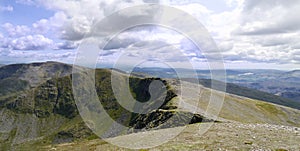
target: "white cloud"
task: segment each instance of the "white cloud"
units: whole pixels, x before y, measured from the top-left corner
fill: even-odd
[[[64,41],[66,42],[57,42],[45,36],[48,35],[53,36],[50,38],[56,39],[61,37],[62,28],[67,17],[63,12],[56,12],[53,16],[48,19],[42,19],[34,23],[33,23],[31,27],[23,25],[14,25],[10,23],[6,23],[1,26],[6,35],[0,34],[1,48],[11,50],[39,50],[50,49],[59,50],[70,49],[74,49],[78,47],[78,43],[76,42]]]
[[[266,63],[274,62],[280,64],[296,63],[295,58],[292,53],[299,46],[300,30],[299,14],[300,8],[299,1],[291,1],[277,0],[273,1],[269,0],[263,1],[259,1],[255,0],[251,1],[235,0],[236,7],[232,10],[219,13],[211,13],[206,24],[207,27],[216,41],[221,51],[223,51],[224,57],[228,62],[244,61]],[[231,0],[226,0],[231,3]]]
[[[55,52],[57,51],[49,51],[51,52],[43,51],[36,51],[38,50],[32,51],[21,51],[23,50],[16,51],[10,50],[5,54],[1,53],[0,57],[1,63],[14,63],[18,62],[19,63],[30,62],[34,62],[49,61],[49,60],[62,62],[71,63],[72,63],[76,55],[77,54],[73,51],[63,51],[60,53]]]
[[[50,32],[58,38],[62,36],[61,35],[63,31],[63,27],[67,19],[67,16],[63,13],[65,12],[56,12],[53,16],[48,19],[42,19],[32,24],[32,31],[36,34],[45,34]]]
[[[299,63],[300,33],[300,1],[290,0],[224,0],[225,8],[223,12],[215,11],[212,6],[208,7],[196,0],[133,0],[135,1],[113,0],[109,1],[105,0],[62,0],[58,1],[54,0],[18,0],[19,3],[30,5],[38,5],[57,12],[54,16],[40,20],[35,23],[31,27],[7,24],[3,27],[11,37],[11,41],[18,39],[17,35],[25,38],[29,34],[44,35],[48,33],[52,33],[62,40],[78,42],[83,38],[85,34],[89,33],[96,20],[101,19],[123,8],[140,4],[147,2],[158,2],[162,4],[169,5],[185,11],[197,18],[209,31],[215,40],[221,51],[222,51],[227,62],[238,62],[242,61],[259,62],[290,63]],[[137,48],[145,50],[149,50],[155,46],[160,47],[159,41],[169,44],[182,44],[183,36],[173,32],[168,32],[161,30],[153,30],[150,32],[142,29],[124,33],[108,47],[112,50],[106,52],[106,55],[111,55],[117,52],[118,47],[121,50],[125,48]],[[48,43],[49,47],[56,49],[63,48],[75,48],[74,43],[68,42],[58,43],[52,42],[52,44]],[[185,53],[191,57],[195,55],[201,57],[201,55],[193,52],[194,47],[188,48],[185,46],[181,48]],[[162,49],[157,51],[165,55],[166,50]],[[133,56],[144,51],[136,51]],[[193,60],[204,60],[201,58]],[[119,25],[110,25],[114,27]]]
[[[70,41],[67,41],[63,42],[54,44],[53,49],[57,50],[61,50],[76,49],[77,48],[79,44],[75,42]]]
[[[29,27],[22,25],[13,25],[9,23],[6,23],[2,25],[2,28],[4,28],[4,30],[9,34],[7,35],[11,37],[16,36],[23,36],[29,34],[31,31]]]
[[[8,5],[9,6],[0,6],[0,12],[7,12],[5,11],[9,12],[12,12],[14,10],[12,6]]]
[[[300,12],[300,1],[288,0],[265,0],[263,1],[254,0],[250,1],[245,1],[243,11],[241,12],[243,16],[241,19],[241,28],[236,31],[236,33],[241,34],[251,35],[270,34],[287,33],[296,31],[300,31],[300,16],[298,15]]]
[[[129,62],[136,62],[144,60],[157,62],[155,61],[169,62],[167,63],[174,62],[180,63],[187,62],[195,58],[203,58],[203,57],[197,47],[192,44],[191,41],[186,38],[182,35],[174,31],[162,27],[148,26],[144,26],[142,27],[137,27],[122,33],[112,39],[101,53],[104,58],[109,58],[110,62],[116,61],[116,59],[124,61],[128,63],[128,58],[131,59]],[[110,56],[116,56],[113,60]],[[118,57],[122,56],[122,58]]]
[[[144,3],[142,0],[134,1],[112,0],[109,1],[105,0],[79,0],[75,1],[65,0],[55,1],[57,0],[45,0],[41,1],[37,0],[36,2],[40,5],[52,10],[59,11],[65,15],[63,22],[64,22],[60,29],[60,35],[62,39],[71,40],[79,40],[83,38],[85,34],[86,34],[90,31],[91,27],[95,22],[95,21],[103,18],[107,16],[120,9]]]
[[[35,5],[36,3],[36,1],[34,0],[16,0],[16,3],[28,5]]]
[[[89,33],[92,25],[92,22],[85,16],[75,16],[77,17],[73,17],[72,20],[67,20],[64,24],[64,25],[61,29],[61,38],[64,39],[68,40],[72,40],[74,41],[83,39],[86,34]]]
[[[42,50],[47,48],[53,44],[53,42],[52,40],[47,38],[42,35],[28,35],[26,36],[25,36],[13,39],[8,39],[2,44],[2,48],[7,48],[13,50]]]
[[[50,24],[49,26],[49,21],[46,19],[42,19],[38,21],[37,22],[32,24],[33,28],[36,33],[40,33],[43,34],[47,33],[50,28],[51,30]]]
[[[0,44],[0,49],[5,50],[3,49],[10,50],[19,50],[17,51],[24,50],[44,50],[42,51],[49,50],[73,50],[77,48],[79,44],[79,42],[67,41],[60,42],[56,42],[42,35],[37,34],[33,35],[28,35],[19,37],[9,38],[3,37],[0,32],[0,40],[1,46]]]

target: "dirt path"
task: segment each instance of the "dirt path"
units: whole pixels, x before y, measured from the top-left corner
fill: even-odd
[[[300,151],[300,128],[295,127],[271,125],[269,124],[252,124],[230,123],[215,123],[205,134],[201,135],[198,134],[200,124],[189,125],[182,133],[170,141],[160,146],[145,150],[164,150],[168,151],[179,150],[227,150],[238,150],[277,151],[282,151],[286,150],[293,151]],[[90,141],[57,146],[51,146],[52,150],[91,150],[128,150],[126,149],[117,147],[99,140],[92,140]],[[138,140],[142,139],[147,143],[145,136],[146,133],[142,134],[132,134],[111,139],[112,140],[130,144],[134,143]],[[147,135],[158,133],[163,134],[166,136],[171,135],[174,131],[178,131],[178,128],[172,128],[155,131],[147,132]],[[152,140],[148,140],[148,142]]]

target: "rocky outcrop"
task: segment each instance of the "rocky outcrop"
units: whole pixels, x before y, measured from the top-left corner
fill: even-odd
[[[167,110],[158,109],[158,110],[153,111],[148,114],[145,114],[139,115],[134,119],[130,123],[133,129],[133,131],[137,131],[153,129],[171,128],[172,127],[184,126],[190,124],[198,123],[203,122],[214,122],[214,120],[209,119],[199,114],[194,114],[190,112],[181,111]]]

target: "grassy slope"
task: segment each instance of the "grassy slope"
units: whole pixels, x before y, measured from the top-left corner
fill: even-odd
[[[239,96],[231,94],[226,94],[224,102],[222,106],[222,109],[220,113],[220,117],[230,120],[248,123],[268,123],[282,125],[287,125],[296,126],[300,127],[300,110],[294,109],[287,107],[266,102]],[[199,101],[198,107],[204,111],[205,111],[208,105],[211,93],[216,97],[222,97],[220,92],[203,87],[201,87],[201,91],[200,100],[195,100],[195,98],[187,98],[186,101],[191,102]],[[193,87],[196,87],[196,84],[188,83],[187,81],[189,89],[189,93],[197,93],[197,90],[193,89]]]
[[[268,93],[252,89],[236,85],[237,84],[227,83],[226,86],[226,92],[231,94],[235,94],[235,95],[247,97],[253,99],[259,100],[272,103],[289,107],[297,109],[300,109],[300,102],[295,101],[284,98]],[[201,79],[200,78],[199,83],[205,87],[211,88],[211,80],[207,79]],[[224,87],[225,83],[217,81],[215,81],[216,85],[220,85]],[[192,82],[195,80],[193,79],[186,79],[184,80]],[[217,87],[213,89],[220,90],[221,87]]]

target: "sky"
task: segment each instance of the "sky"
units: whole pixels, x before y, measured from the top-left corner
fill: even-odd
[[[197,19],[206,28],[218,47],[223,58],[225,67],[229,69],[271,69],[292,70],[299,69],[300,61],[300,14],[300,1],[291,0],[179,0],[64,0],[1,0],[0,5],[0,64],[22,63],[48,61],[56,61],[68,63],[73,63],[78,53],[77,49],[92,30],[95,21],[100,20],[122,9],[147,3],[156,3],[173,7],[182,10]],[[171,29],[163,27],[145,25],[129,29],[115,36],[100,53],[98,63],[104,66],[110,66],[118,61],[124,65],[130,64],[139,65],[145,64],[158,66],[172,64],[183,68],[187,67],[187,62],[192,64],[195,68],[208,69],[207,61],[201,50],[197,47],[185,36]],[[145,61],[136,61],[140,59]]]

